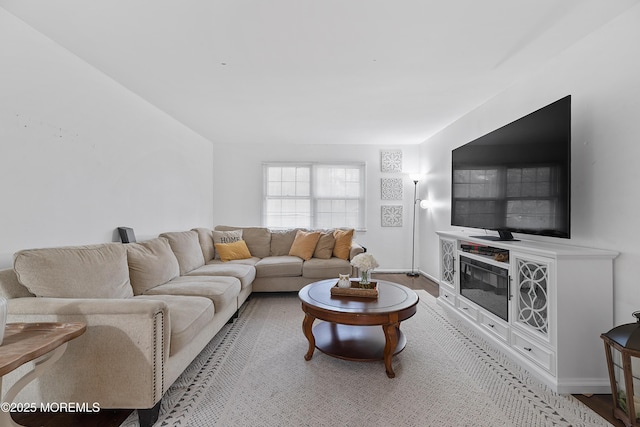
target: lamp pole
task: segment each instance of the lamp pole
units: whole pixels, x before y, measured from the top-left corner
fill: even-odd
[[[418,180],[414,178],[413,182],[414,182],[413,213],[413,217],[412,240],[412,263],[411,272],[407,273],[407,276],[412,277],[416,277],[420,275],[415,272],[414,264],[415,256],[415,237],[416,215],[416,204],[418,200],[417,197],[417,188]]]

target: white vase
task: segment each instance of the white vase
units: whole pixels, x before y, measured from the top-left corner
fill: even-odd
[[[0,296],[0,346],[2,343],[4,338],[6,322],[7,318],[7,300],[3,297]]]

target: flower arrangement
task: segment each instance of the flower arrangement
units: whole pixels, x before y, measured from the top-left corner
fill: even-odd
[[[360,253],[354,257],[351,261],[351,265],[362,270],[369,270],[377,268],[379,265],[375,259],[371,254],[367,253]]]
[[[351,265],[359,269],[361,276],[360,285],[368,285],[370,281],[370,271],[378,267],[379,265],[375,259],[371,254],[366,253],[362,253],[355,256],[351,261]]]

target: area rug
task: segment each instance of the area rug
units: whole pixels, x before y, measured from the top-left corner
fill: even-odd
[[[383,362],[352,362],[330,357],[316,350],[310,362],[303,359],[308,346],[301,327],[303,314],[296,294],[255,294],[243,308],[239,319],[224,328],[172,386],[164,397],[157,426],[262,426],[269,427],[292,426],[368,426],[606,426],[611,425],[573,397],[556,394],[530,377],[507,358],[481,341],[462,325],[450,320],[427,291],[417,291],[420,298],[417,314],[400,325],[407,338],[407,347],[392,360],[396,378],[390,379],[386,376]],[[121,426],[129,427],[138,425],[135,411]]]

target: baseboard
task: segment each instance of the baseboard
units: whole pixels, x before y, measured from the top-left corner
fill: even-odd
[[[437,284],[439,283],[439,280],[435,277],[424,272],[420,271],[421,275],[423,275],[423,276]]]
[[[608,378],[590,378],[586,379],[582,378],[577,378],[571,379],[562,379],[557,385],[557,392],[560,394],[611,394],[611,386]]]
[[[398,274],[402,273],[403,274],[408,272],[408,270],[404,269],[377,269],[379,268],[375,269],[374,273],[389,274]]]

